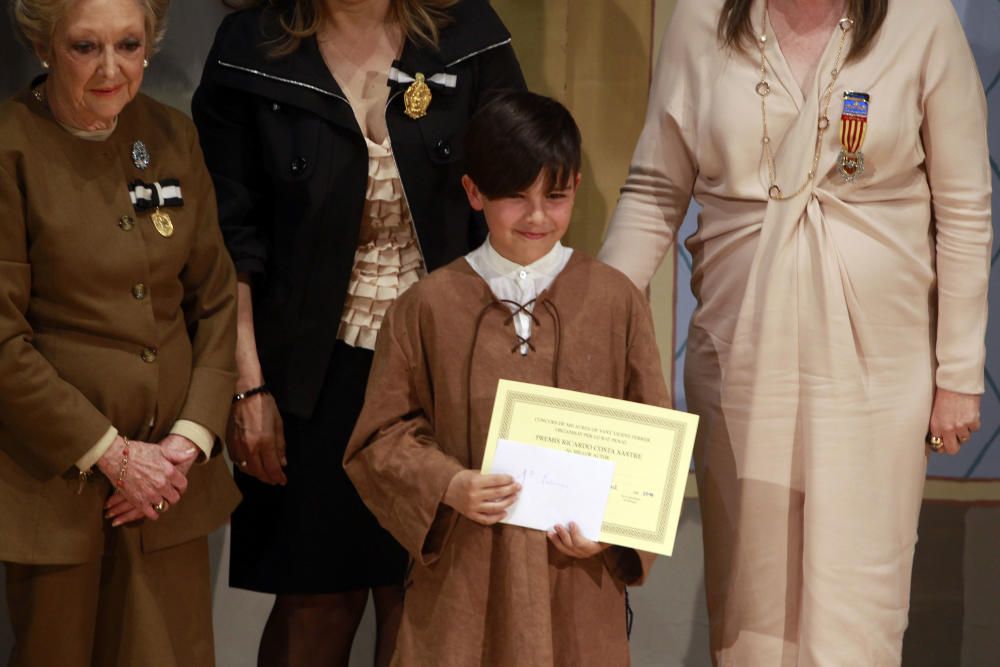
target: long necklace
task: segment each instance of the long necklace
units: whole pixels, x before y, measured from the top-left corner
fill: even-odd
[[[767,121],[766,100],[772,90],[766,78],[766,60],[765,49],[767,40],[766,27],[769,22],[768,5],[765,1],[761,26],[762,34],[757,38],[760,54],[760,80],[754,89],[761,99],[762,131],[762,141],[769,177],[768,197],[773,200],[786,200],[794,198],[805,190],[814,180],[821,155],[824,135],[830,124],[828,113],[834,87],[840,72],[842,56],[848,33],[852,29],[854,21],[849,18],[841,18],[837,24],[842,31],[834,67],[831,72],[831,78],[821,99],[822,111],[819,116],[817,124],[818,129],[812,165],[802,185],[791,194],[786,195],[776,183],[775,163]]]

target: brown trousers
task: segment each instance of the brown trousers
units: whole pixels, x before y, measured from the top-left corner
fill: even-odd
[[[15,642],[8,667],[213,667],[215,663],[212,629],[211,590],[207,538],[200,538],[178,546],[149,553],[142,553],[138,528],[116,529],[104,559],[79,565],[57,566],[5,563],[7,595]]]

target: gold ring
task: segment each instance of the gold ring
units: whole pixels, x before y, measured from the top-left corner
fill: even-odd
[[[943,438],[938,435],[928,435],[926,440],[932,450],[936,452],[941,450],[944,445]]]
[[[153,504],[153,508],[157,513],[162,514],[167,510],[169,505],[165,499],[161,499],[161,501],[154,505]]]

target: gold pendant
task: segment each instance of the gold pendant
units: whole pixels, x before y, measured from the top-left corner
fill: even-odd
[[[407,89],[404,94],[404,110],[406,115],[413,119],[418,119],[425,116],[432,100],[432,94],[423,74],[418,72],[415,76],[415,79]]]
[[[151,220],[157,232],[163,237],[168,238],[172,236],[174,232],[174,225],[168,213],[162,212],[157,208],[151,215]]]

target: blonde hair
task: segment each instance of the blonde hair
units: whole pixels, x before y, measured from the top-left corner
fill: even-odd
[[[316,34],[320,27],[322,16],[321,0],[222,0],[225,5],[238,9],[265,6],[276,14],[284,33],[276,39],[268,54],[275,59],[296,52],[303,40]],[[445,11],[460,0],[390,0],[389,20],[399,24],[406,39],[436,49],[439,44],[440,30],[450,21]]]
[[[48,51],[57,24],[67,13],[69,9],[76,0],[12,0],[12,11],[15,22],[28,45],[32,47],[39,46]],[[143,8],[145,16],[146,52],[150,56],[156,52],[166,30],[166,15],[171,0],[135,0]]]

